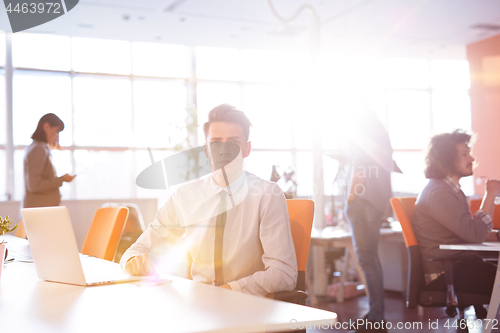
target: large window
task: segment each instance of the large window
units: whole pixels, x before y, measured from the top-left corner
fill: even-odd
[[[241,79],[241,64],[240,51],[235,49],[226,49],[206,47],[198,47],[196,50],[196,72],[197,78],[202,79],[237,81]]]
[[[430,128],[430,94],[425,91],[391,91],[387,93],[388,126],[392,145],[394,149],[423,149],[426,145],[426,141],[429,137],[431,133]]]
[[[132,44],[133,53],[132,58],[133,74],[140,76],[164,77],[185,78],[188,76],[188,71],[190,62],[189,50],[186,46],[148,43],[140,43],[136,42]]]
[[[5,53],[6,40],[5,33],[2,31],[0,31],[0,67],[3,67],[5,64],[5,57],[6,51]]]
[[[386,86],[393,88],[419,88],[424,89],[429,87],[430,80],[429,67],[428,61],[424,59],[386,59],[385,76],[385,80]]]
[[[6,187],[6,183],[3,179],[7,178],[6,177],[7,170],[6,165],[6,163],[0,163],[0,176],[2,177],[2,181],[0,183],[0,199],[1,201],[9,199],[6,196],[6,192],[7,188]],[[5,150],[1,149],[0,150],[0,161],[6,161],[6,154]]]
[[[467,61],[453,60],[431,60],[431,87],[438,89],[460,89],[465,90],[470,88],[470,84],[469,65]]]
[[[23,169],[24,148],[31,143],[31,137],[41,116],[49,112],[57,114],[65,123],[65,129],[60,135],[61,150],[52,150],[52,158],[59,175],[73,173],[78,175],[72,183],[66,183],[61,187],[62,199],[125,198],[158,196],[158,192],[139,189],[135,186],[135,176],[151,163],[147,148],[152,148],[156,161],[171,154],[171,150],[182,145],[186,135],[187,95],[186,82],[190,61],[189,49],[183,46],[68,37],[25,34],[16,34],[13,39],[13,103],[14,165],[14,199],[21,200],[24,192]],[[5,97],[4,58],[0,58],[0,157],[3,163],[0,169],[2,176],[6,176],[5,135]],[[0,38],[0,51],[5,49],[5,40]],[[2,180],[0,190],[3,198],[6,188]]]
[[[269,83],[273,82],[280,83],[298,83],[307,78],[309,59],[308,54],[284,52],[249,50],[242,50],[242,80],[248,82],[260,82]]]
[[[207,47],[190,48],[186,46],[34,34],[17,34],[13,36],[13,67],[14,115],[12,124],[6,124],[5,95],[5,36],[0,32],[0,161],[6,161],[6,126],[12,126],[14,137],[14,198],[20,200],[23,194],[23,163],[24,149],[31,141],[30,137],[43,113],[53,112],[62,118],[66,126],[60,137],[61,151],[52,151],[58,174],[77,173],[75,181],[62,187],[63,199],[158,197],[161,191],[136,188],[135,177],[151,163],[149,147],[155,162],[187,147],[186,136],[198,136],[198,145],[204,142],[202,126],[212,108],[223,103],[228,103],[244,110],[254,125],[251,137],[253,151],[245,163],[247,170],[269,180],[273,164],[281,171],[295,170],[299,196],[312,196],[315,190],[312,179],[313,165],[312,144],[314,136],[320,138],[324,153],[324,190],[326,195],[338,195],[342,185],[342,168],[352,127],[351,110],[360,102],[374,110],[389,132],[395,152],[394,158],[404,174],[393,174],[393,188],[395,192],[416,193],[425,185],[423,151],[431,135],[460,128],[469,131],[471,126],[469,91],[470,81],[467,61],[360,57],[344,57],[322,54],[317,74],[311,70],[309,54],[305,53]],[[190,103],[196,103],[198,123],[197,133],[187,131]],[[463,186],[465,193],[472,194],[472,179],[465,179]],[[6,191],[5,181],[0,183],[0,199]],[[5,177],[7,164],[2,162],[0,173]]]
[[[29,145],[31,142],[31,136],[35,130],[39,119],[46,113],[55,113],[65,122],[65,129],[60,135],[60,144],[64,146],[71,145],[72,124],[71,97],[71,80],[69,74],[63,73],[54,73],[18,70],[14,72],[13,85],[13,124],[14,144],[18,146],[21,145]]]
[[[123,41],[85,38],[76,37],[72,39],[72,61],[73,69],[77,72],[103,73],[116,74],[122,74],[124,75],[131,74],[131,47],[129,42]]]
[[[6,105],[5,94],[6,90],[5,83],[5,73],[3,68],[5,65],[5,45],[6,47],[5,33],[2,31],[0,31],[0,165],[0,200],[7,200],[8,198],[6,194],[7,167],[6,160],[7,162],[5,147],[7,137],[6,136],[7,123],[6,122]]]
[[[233,105],[241,110],[242,106],[242,97],[241,86],[237,83],[206,82],[200,82],[197,86],[197,111],[199,128],[198,129],[198,140],[199,144],[203,144],[205,140],[202,126],[208,119],[208,113],[214,106],[226,103]]]
[[[74,140],[76,145],[81,146],[107,146],[130,147],[132,142],[132,92],[130,79],[122,78],[106,77],[79,75],[73,79],[74,103]]]
[[[5,79],[4,70],[0,68],[0,146],[6,144],[6,106],[5,91],[6,93],[5,86]]]
[[[248,84],[243,87],[243,109],[252,122],[256,134],[252,136],[252,145],[255,148],[270,149],[287,149],[291,148],[292,142],[292,130],[294,109],[291,109],[288,103],[293,98],[286,87]]]
[[[42,69],[68,71],[71,69],[71,38],[64,36],[29,34],[22,33],[13,35],[13,52],[12,56],[13,62],[13,66],[18,67]]]
[[[134,145],[137,147],[156,147],[158,148],[167,147],[171,148],[182,142],[186,135],[186,107],[187,93],[185,85],[181,82],[168,82],[160,80],[146,79],[136,79],[133,84],[134,92],[133,96],[134,104]]]
[[[134,167],[133,155],[131,151],[117,152],[102,150],[97,151],[77,150],[74,154],[76,166],[75,172],[77,176],[75,179],[76,195],[77,199],[95,199],[97,196],[101,198],[115,198],[124,199],[134,197],[134,192],[135,182],[133,182],[133,173]],[[97,191],[101,192],[98,195]]]

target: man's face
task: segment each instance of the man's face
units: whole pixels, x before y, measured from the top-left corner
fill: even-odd
[[[251,143],[246,141],[245,138],[242,127],[238,124],[221,122],[215,122],[210,125],[207,135],[207,147],[211,165],[213,170],[219,169],[235,159],[239,152],[241,152],[243,158],[247,157],[250,153],[251,149]]]
[[[455,162],[455,175],[460,177],[464,177],[469,176],[473,174],[473,163],[475,159],[471,156],[470,149],[465,143],[461,143],[457,145],[457,156]]]

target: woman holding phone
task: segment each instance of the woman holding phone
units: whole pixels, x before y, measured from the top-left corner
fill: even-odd
[[[24,173],[25,193],[23,203],[24,208],[34,207],[55,206],[59,206],[61,199],[59,188],[65,182],[71,182],[75,177],[68,174],[58,177],[55,169],[52,163],[52,158],[50,148],[58,147],[59,134],[64,128],[64,123],[59,117],[52,113],[48,113],[41,118],[35,131],[31,137],[34,141],[25,149],[24,164]]]

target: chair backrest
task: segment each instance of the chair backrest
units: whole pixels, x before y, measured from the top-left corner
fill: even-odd
[[[113,260],[119,242],[128,216],[129,211],[127,207],[107,207],[97,209],[83,245],[82,253],[111,261]]]
[[[124,234],[130,233],[141,232],[146,229],[143,217],[140,209],[138,205],[134,203],[116,203],[112,202],[110,203],[105,203],[100,207],[112,207],[123,206],[129,208],[129,214],[125,225]]]
[[[24,224],[22,220],[20,220],[16,229],[15,236],[20,238],[24,238],[27,239],[26,230],[25,232]]]
[[[297,261],[298,271],[305,271],[306,267],[310,243],[311,233],[314,215],[314,203],[312,200],[294,199],[288,199],[287,204],[290,222],[292,236],[294,244]]]
[[[390,199],[391,205],[402,228],[404,240],[407,248],[414,245],[418,245],[413,229],[412,224],[412,220],[415,208],[416,197],[395,197]]]
[[[309,250],[310,245],[311,233],[314,215],[314,203],[312,200],[300,199],[288,199],[287,204],[290,222],[291,232],[294,244],[297,261],[298,273],[296,288],[294,289],[298,290],[305,291],[306,287],[305,282],[305,273]],[[300,304],[305,305],[305,300]]]
[[[492,219],[493,221],[493,228],[496,229],[500,229],[500,205],[495,205],[494,207],[494,211]],[[473,215],[479,210],[482,200],[483,199],[473,199],[469,200],[469,208],[472,215]]]
[[[425,284],[424,280],[424,276],[422,263],[422,259],[419,246],[413,230],[412,221],[415,208],[416,197],[393,197],[390,201],[392,207],[402,227],[403,235],[407,249],[409,263],[408,270],[407,292],[406,301],[407,308],[415,308],[419,303],[419,298],[420,292]]]

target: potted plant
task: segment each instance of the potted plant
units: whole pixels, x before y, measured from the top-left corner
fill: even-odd
[[[19,225],[15,225],[15,226],[11,228],[10,225],[12,224],[12,220],[7,216],[4,218],[0,216],[0,235],[1,237],[4,233],[14,231],[17,227]],[[0,242],[0,256],[1,260],[0,265],[0,278],[1,276],[4,261],[6,256],[6,248],[5,241],[3,240],[1,241]]]

